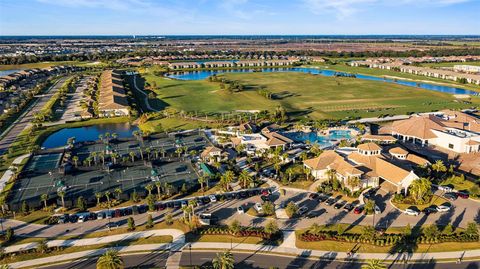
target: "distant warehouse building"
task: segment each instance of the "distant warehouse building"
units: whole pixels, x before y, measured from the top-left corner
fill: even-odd
[[[129,116],[129,106],[125,90],[123,84],[122,76],[122,72],[117,70],[107,70],[102,73],[101,78],[101,82],[99,98],[98,104],[99,108],[99,114],[101,117],[124,116]]]
[[[480,66],[464,65],[454,65],[454,70],[458,72],[475,73],[480,73]]]

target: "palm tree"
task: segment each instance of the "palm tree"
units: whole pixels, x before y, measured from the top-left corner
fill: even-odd
[[[162,147],[160,151],[162,155],[162,158],[165,158],[166,150],[163,148]]]
[[[247,188],[253,181],[253,180],[248,171],[244,170],[240,173],[239,178],[240,182],[243,188]]]
[[[355,188],[360,186],[361,182],[359,178],[357,177],[348,177],[347,180],[346,184],[352,188],[350,189],[355,189]]]
[[[62,207],[65,208],[65,203],[64,198],[66,193],[64,192],[66,191],[60,191],[57,193],[58,195],[61,199],[62,203]]]
[[[191,215],[190,220],[195,214],[195,210],[194,212],[196,205],[197,207],[197,203],[195,199],[192,199],[188,201],[188,204],[191,208]]]
[[[120,196],[122,193],[122,189],[119,187],[118,187],[114,189],[114,191],[117,197],[117,200],[120,200]]]
[[[92,159],[90,156],[85,159],[88,164],[89,168],[91,165]]]
[[[161,189],[162,183],[160,181],[156,181],[155,184],[155,185],[157,189],[158,200],[162,199],[161,198]]]
[[[233,255],[230,251],[228,251],[221,253],[217,253],[217,256],[212,261],[214,269],[233,269],[235,261]]]
[[[303,173],[304,171],[307,180],[311,179],[310,178],[311,172],[310,168],[309,168],[305,166],[303,168]]]
[[[158,149],[154,148],[153,151],[155,158],[156,159],[158,159],[159,152]]]
[[[220,181],[226,191],[227,190],[229,189],[229,184],[233,181],[234,175],[235,174],[231,171],[229,170],[227,171],[226,171],[224,175],[221,176],[221,180]]]
[[[117,152],[113,152],[111,155],[111,157],[113,161],[114,164],[116,164],[117,160],[118,157],[119,159],[119,154]]]
[[[124,268],[124,263],[122,259],[118,254],[118,251],[111,249],[112,250],[107,250],[102,256],[101,255],[97,261],[96,268],[99,269],[120,269]]]
[[[364,265],[360,268],[365,269],[386,269],[386,267],[382,262],[381,260],[375,259],[370,259],[367,264]]]
[[[112,133],[111,135],[114,140],[116,140],[118,138],[118,134],[116,133]]]
[[[100,202],[100,200],[103,196],[104,195],[100,192],[96,192],[95,195],[95,196],[97,200],[97,206],[99,206]]]
[[[93,159],[96,166],[97,162],[97,152],[91,152],[90,155]]]
[[[42,194],[41,197],[42,202],[43,200],[44,206],[45,211],[47,207],[48,194]]]
[[[149,193],[149,197],[152,193],[152,191],[154,187],[153,184],[150,183],[146,185],[145,188],[148,192]]]
[[[136,155],[132,150],[130,153],[129,151],[130,158],[131,156],[132,163],[133,163],[135,159],[135,155]]]
[[[104,152],[99,152],[98,154],[99,158],[102,160],[102,164],[104,167],[105,163],[105,156]]]
[[[78,168],[78,163],[79,157],[77,156],[73,156],[72,159],[75,165],[75,168]]]
[[[204,176],[200,176],[198,179],[198,181],[201,186],[201,189],[203,193],[204,191],[204,184],[206,180],[206,177]]]
[[[104,195],[107,199],[108,204],[110,204],[110,193],[111,195],[110,191],[106,191],[104,194]]]
[[[150,160],[151,152],[151,148],[146,148],[145,151],[147,155],[147,160]]]
[[[103,142],[103,135],[101,134],[98,135],[99,140]]]
[[[183,148],[180,147],[176,149],[175,152],[176,153],[178,154],[178,158],[180,158],[183,151]]]
[[[428,179],[424,178],[419,178],[421,179],[414,180],[410,186],[409,189],[413,198],[416,202],[422,201],[423,198],[430,192],[431,192],[431,183]]]
[[[287,171],[284,171],[288,174],[289,182],[291,182],[292,176],[294,173],[294,171],[291,167],[285,170]]]

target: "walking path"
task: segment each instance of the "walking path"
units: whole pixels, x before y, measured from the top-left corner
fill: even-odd
[[[140,89],[137,85],[137,80],[136,75],[133,75],[133,82],[135,89],[145,96],[144,98],[144,102],[147,108],[152,111],[158,112],[159,110],[156,109],[150,106],[148,95],[147,93]]]
[[[75,247],[101,244],[105,244],[114,242],[136,240],[136,239],[152,237],[153,236],[163,236],[168,235],[173,236],[172,243],[177,244],[185,244],[185,237],[183,231],[175,229],[157,229],[159,230],[154,230],[121,234],[102,237],[96,238],[76,239],[66,240],[52,240],[47,242],[48,247],[68,247],[75,246]],[[9,253],[13,252],[24,251],[34,249],[38,246],[38,242],[31,242],[33,243],[28,243],[10,246],[4,249],[5,253]]]
[[[231,251],[265,252],[275,254],[282,254],[307,258],[345,260],[359,260],[378,259],[391,262],[398,261],[425,261],[450,259],[455,260],[460,258],[465,259],[471,259],[480,257],[480,250],[474,250],[436,253],[415,253],[411,254],[405,253],[398,253],[394,254],[384,253],[355,253],[349,256],[344,252],[321,251],[284,246],[284,243],[280,246],[245,244],[239,243],[232,246],[231,243],[209,242],[197,242],[186,245],[184,243],[158,244],[151,244],[128,246],[109,248],[117,250],[122,254],[130,253],[153,252],[165,250],[170,250],[171,255],[167,261],[167,268],[179,268],[179,264],[181,255],[181,250],[187,246],[194,250],[204,250],[223,251],[231,249]],[[37,267],[43,264],[47,264],[58,263],[70,260],[75,260],[102,255],[108,248],[91,250],[72,253],[18,262],[10,264],[11,268]]]

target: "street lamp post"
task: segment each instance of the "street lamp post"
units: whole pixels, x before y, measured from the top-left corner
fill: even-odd
[[[192,267],[192,257],[191,246],[191,242],[189,245],[189,253],[190,263],[190,267]]]

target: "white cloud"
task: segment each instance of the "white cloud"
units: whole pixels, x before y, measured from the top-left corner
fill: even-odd
[[[405,5],[428,6],[437,7],[442,6],[446,6],[464,3],[472,1],[473,0],[302,0],[308,9],[315,14],[333,13],[337,18],[341,19],[349,16],[362,10],[365,10],[373,6],[392,6]]]
[[[78,7],[97,8],[101,8],[119,10],[127,10],[131,8],[146,7],[150,6],[150,2],[143,0],[36,0],[39,2],[47,4],[59,5],[69,7]]]

